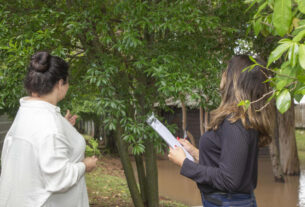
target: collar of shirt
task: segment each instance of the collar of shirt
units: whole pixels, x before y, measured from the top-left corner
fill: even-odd
[[[20,99],[20,103],[21,107],[34,108],[43,108],[51,111],[54,112],[60,113],[60,109],[59,107],[45,101],[41,100],[26,100],[30,97],[24,97]]]

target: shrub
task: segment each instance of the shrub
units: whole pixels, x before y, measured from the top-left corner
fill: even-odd
[[[96,155],[94,156],[99,156],[101,155],[100,151],[98,147],[98,141],[96,140],[92,137],[88,135],[83,135],[85,139],[86,143],[86,147],[85,154],[87,156],[91,156]]]

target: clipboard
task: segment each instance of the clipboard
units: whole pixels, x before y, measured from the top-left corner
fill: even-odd
[[[181,147],[184,151],[188,159],[194,162],[194,158],[190,155],[178,141],[168,129],[167,127],[166,127],[152,114],[146,121],[161,137],[170,147],[174,148],[176,146],[174,145]]]

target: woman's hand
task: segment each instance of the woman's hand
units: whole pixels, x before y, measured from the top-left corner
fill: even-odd
[[[70,110],[67,110],[65,117],[70,123],[74,126],[76,122],[76,119],[79,117],[76,115],[72,115],[70,114]]]
[[[175,147],[175,149],[171,148],[170,148],[168,156],[170,161],[171,161],[180,166],[181,167],[183,163],[186,158],[186,156],[184,150],[180,147]]]
[[[95,167],[96,169],[97,163],[98,158],[94,156],[90,157],[86,157],[83,161],[86,167],[86,172],[91,172]]]
[[[199,150],[188,141],[185,139],[178,139],[179,143],[183,146],[185,150],[189,152],[194,158],[195,160],[199,160]]]

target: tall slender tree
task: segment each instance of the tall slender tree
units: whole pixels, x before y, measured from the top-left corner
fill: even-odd
[[[90,1],[80,0],[2,0],[0,6],[0,110],[14,115],[18,107],[18,99],[25,94],[22,82],[30,55],[39,50],[47,50],[66,59],[71,66],[70,92],[65,102],[61,103],[63,109],[70,107],[76,113],[89,113],[101,118],[106,130],[113,132],[134,204],[138,207],[146,206],[155,207],[159,206],[158,195],[158,178],[156,160],[156,154],[164,149],[165,145],[161,140],[145,123],[148,114],[166,108],[165,99],[172,97],[178,100],[189,94],[204,107],[215,107],[219,98],[217,90],[219,83],[219,75],[223,67],[223,63],[231,57],[239,39],[246,38],[246,26],[250,15],[243,13],[247,6],[241,0],[235,1],[220,0],[214,1],[203,1],[193,0],[175,1],[163,0],[159,1],[121,0]],[[138,188],[130,158],[131,153],[135,157],[139,180]],[[202,93],[209,97],[209,101],[202,97]]]

